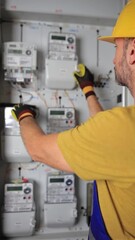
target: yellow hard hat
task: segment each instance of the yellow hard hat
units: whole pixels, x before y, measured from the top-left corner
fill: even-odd
[[[107,42],[114,43],[115,39],[118,38],[130,38],[135,37],[135,0],[129,0],[128,2],[121,12],[117,20],[115,25],[111,36],[104,36],[97,38],[100,40],[106,41]]]

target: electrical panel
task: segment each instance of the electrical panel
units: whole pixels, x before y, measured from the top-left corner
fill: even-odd
[[[45,64],[46,70],[46,86],[51,89],[74,89],[76,85],[75,81],[73,77],[73,72],[77,69],[77,65],[78,61],[76,53],[76,38],[75,34],[67,33],[59,33],[55,32],[49,34],[48,47],[48,55],[46,58]]]
[[[124,95],[121,86],[117,86],[115,82],[114,68],[112,60],[114,56],[114,49],[113,45],[101,43],[97,39],[99,35],[109,35],[112,30],[112,25],[120,10],[123,1],[100,1],[96,0],[91,3],[85,4],[81,1],[66,1],[60,0],[59,7],[57,1],[52,5],[50,0],[45,8],[45,1],[30,0],[19,1],[12,0],[3,0],[3,6],[1,14],[2,18],[1,39],[1,70],[1,79],[0,102],[1,119],[0,123],[1,167],[1,176],[0,181],[3,186],[1,197],[3,196],[1,215],[3,225],[2,228],[4,237],[12,238],[18,240],[21,238],[29,239],[72,240],[88,240],[88,235],[92,208],[93,182],[83,181],[76,175],[58,170],[40,162],[33,161],[27,151],[20,135],[20,130],[19,123],[12,118],[11,110],[15,103],[29,104],[38,107],[39,111],[35,119],[44,132],[48,134],[56,133],[74,128],[77,125],[83,124],[90,116],[86,99],[81,89],[74,79],[73,72],[77,70],[78,63],[84,63],[94,75],[94,86],[97,97],[105,110],[122,104],[122,99]],[[70,14],[74,12],[85,13],[86,16],[75,14]],[[31,179],[27,182],[23,182],[23,179]],[[19,179],[18,183],[11,179]],[[91,4],[90,9],[85,6]],[[87,11],[82,11],[84,6]],[[95,6],[100,4],[99,9]],[[36,148],[39,148],[38,143]]]
[[[30,83],[34,81],[36,77],[37,63],[37,51],[36,47],[30,44],[22,42],[5,42],[3,45],[3,62],[4,76],[4,80],[7,81],[21,83]]]

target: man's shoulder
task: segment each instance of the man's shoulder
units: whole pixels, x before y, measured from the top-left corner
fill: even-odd
[[[107,126],[111,128],[113,128],[113,126],[120,127],[124,126],[125,128],[125,125],[128,126],[128,124],[135,123],[135,106],[130,106],[126,107],[115,107],[111,109],[106,110],[98,113],[93,117],[89,118],[88,122],[87,120],[86,122],[86,126],[88,123],[88,125],[90,124],[97,127],[101,128],[101,126],[107,128]]]
[[[114,116],[117,115],[128,115],[132,114],[135,115],[135,106],[128,106],[126,107],[113,107],[115,108],[105,110],[96,114],[95,116],[98,117]]]

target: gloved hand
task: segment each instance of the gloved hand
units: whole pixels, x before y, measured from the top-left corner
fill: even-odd
[[[34,118],[36,117],[36,107],[31,105],[23,104],[25,105],[21,104],[17,104],[19,105],[15,105],[13,109],[11,111],[12,115],[14,119],[20,122],[20,121],[26,117],[30,116]]]
[[[88,69],[85,65],[81,64],[78,65],[78,70],[80,71],[76,71],[72,74],[74,74],[75,80],[77,80],[78,83],[80,87],[84,93],[86,97],[86,98],[91,95],[96,95],[94,91],[94,76]]]

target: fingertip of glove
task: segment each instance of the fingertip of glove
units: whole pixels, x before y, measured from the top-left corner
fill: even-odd
[[[80,71],[85,68],[85,65],[81,63],[78,65],[78,71]]]
[[[15,113],[14,109],[12,109],[11,112],[13,118],[17,121],[18,121],[18,120]]]

